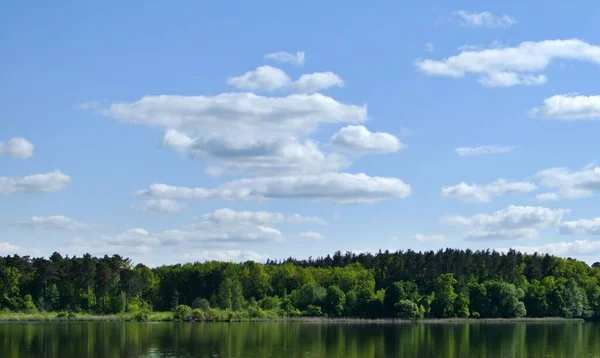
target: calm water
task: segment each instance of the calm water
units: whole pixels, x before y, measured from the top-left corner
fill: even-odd
[[[600,325],[587,323],[435,324],[414,324],[392,325],[283,323],[36,323],[0,323],[0,357],[212,357],[342,357],[346,358],[399,357],[600,357]]]

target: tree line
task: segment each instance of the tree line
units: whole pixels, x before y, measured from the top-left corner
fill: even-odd
[[[403,251],[354,254],[337,252],[331,256],[306,259],[269,260],[263,264],[254,262],[234,263],[216,261],[169,265],[151,268],[141,264],[133,265],[130,260],[119,255],[96,257],[89,255],[68,257],[55,252],[48,259],[14,255],[0,258],[0,309],[14,311],[63,311],[99,314],[131,313],[142,319],[151,311],[171,311],[177,319],[215,320],[229,318],[256,318],[310,316],[413,319],[461,317],[468,318],[559,317],[600,319],[600,264],[589,265],[581,261],[547,255],[528,255],[511,250],[506,253],[447,249],[427,252]]]

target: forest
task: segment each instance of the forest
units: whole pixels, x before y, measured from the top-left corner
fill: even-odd
[[[43,312],[105,314],[124,314],[139,320],[147,319],[154,312],[168,312],[171,319],[205,321],[310,317],[396,318],[414,320],[424,318],[495,318],[550,317],[582,318],[592,320],[600,319],[600,264],[589,265],[581,261],[547,255],[524,254],[511,250],[506,253],[448,249],[427,252],[403,251],[354,254],[337,252],[331,256],[299,260],[291,258],[277,261],[234,263],[212,261],[160,266],[153,269],[142,264],[133,265],[130,260],[119,255],[96,257],[90,255],[67,257],[55,252],[48,259],[14,255],[0,258],[0,312]]]

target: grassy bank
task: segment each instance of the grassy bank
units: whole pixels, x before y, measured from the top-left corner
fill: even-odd
[[[488,323],[575,323],[584,322],[584,319],[555,317],[539,318],[495,318],[473,319],[456,318],[436,319],[424,319],[415,321],[395,319],[374,319],[352,318],[306,317],[291,317],[279,318],[275,317],[255,318],[242,316],[223,311],[219,316],[212,320],[216,322],[292,322],[326,324],[408,324],[413,323],[436,324]],[[99,322],[122,321],[139,321],[138,317],[128,313],[105,315],[96,315],[84,313],[60,312],[38,312],[32,313],[1,311],[0,316],[0,322],[47,322],[62,321]],[[163,322],[176,321],[172,312],[149,312],[142,321],[151,322]]]

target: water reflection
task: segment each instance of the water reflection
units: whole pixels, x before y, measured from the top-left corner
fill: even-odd
[[[0,327],[0,357],[228,357],[342,357],[346,358],[417,357],[600,357],[600,325],[588,323],[564,323],[416,324],[392,325],[270,323],[2,323]]]

